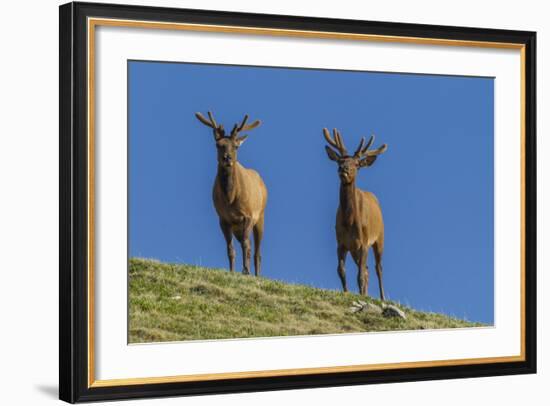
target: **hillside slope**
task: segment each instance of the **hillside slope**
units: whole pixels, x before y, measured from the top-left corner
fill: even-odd
[[[376,331],[427,329],[480,326],[481,325],[434,313],[420,312],[392,303],[406,312],[406,319],[388,317],[378,314],[362,311],[353,313],[350,309],[357,300],[380,305],[378,300],[363,297],[352,293],[314,288],[309,286],[289,284],[264,278],[257,278],[220,270],[185,265],[167,264],[152,260],[134,259],[129,262],[129,342],[134,343],[189,340],[324,334]]]

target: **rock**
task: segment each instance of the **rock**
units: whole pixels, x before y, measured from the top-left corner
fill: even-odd
[[[355,313],[361,311],[363,307],[363,302],[359,301],[354,301],[349,309],[349,310],[351,313]]]
[[[374,314],[381,314],[383,313],[383,309],[379,306],[375,304],[371,303],[367,303],[362,309],[363,312]]]
[[[385,317],[398,317],[402,319],[406,320],[406,316],[404,312],[400,309],[393,305],[385,305],[383,310],[382,313]]]
[[[362,311],[363,307],[363,305],[361,302],[357,301],[355,302],[353,302],[351,307],[349,309],[351,313],[354,313]]]
[[[353,303],[352,307],[349,309],[351,313],[364,312],[374,314],[382,314],[383,311],[382,308],[372,303],[368,303],[361,301],[357,301]]]

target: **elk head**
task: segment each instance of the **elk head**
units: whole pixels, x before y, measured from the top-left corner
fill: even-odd
[[[261,122],[257,120],[250,124],[247,125],[248,115],[246,115],[240,124],[235,124],[229,135],[227,135],[222,125],[217,124],[211,112],[208,112],[209,119],[207,119],[200,113],[195,114],[198,120],[205,125],[212,128],[217,150],[217,156],[218,164],[223,167],[228,168],[232,167],[237,160],[237,151],[238,149],[249,135],[240,135],[241,132],[251,130],[259,126]]]
[[[367,144],[365,146],[365,137],[362,138],[359,145],[353,155],[349,156],[340,133],[337,129],[333,130],[334,137],[332,138],[328,129],[324,128],[323,134],[328,144],[333,147],[325,146],[328,158],[338,163],[338,172],[342,183],[349,184],[354,182],[356,177],[357,172],[360,168],[372,165],[378,156],[387,150],[387,143],[374,150],[369,150],[374,141],[374,135],[371,136]]]

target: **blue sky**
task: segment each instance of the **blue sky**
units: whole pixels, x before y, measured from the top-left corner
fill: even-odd
[[[264,277],[332,289],[342,289],[337,273],[335,222],[339,185],[336,164],[327,158],[321,128],[339,128],[350,151],[356,147],[361,137],[376,134],[375,147],[387,142],[389,150],[370,167],[360,170],[356,186],[374,193],[380,201],[385,221],[384,285],[387,298],[422,310],[439,312],[492,324],[494,311],[493,232],[493,79],[465,77],[191,64],[129,61],[129,255],[213,267],[227,267],[226,249],[211,197],[216,171],[216,151],[211,131],[197,121],[193,113],[213,110],[216,120],[230,128],[246,114],[263,121],[239,150],[239,161],[245,166],[259,171],[269,191],[262,253]],[[357,292],[357,268],[348,255],[347,270],[349,288]],[[379,297],[372,251],[369,255],[370,294]],[[236,242],[238,271],[242,269],[240,246]]]

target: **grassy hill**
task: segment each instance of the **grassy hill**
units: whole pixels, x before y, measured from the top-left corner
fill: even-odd
[[[428,329],[481,326],[481,325],[435,313],[421,312],[393,303],[406,313],[406,319],[387,317],[383,315],[361,311],[353,313],[350,309],[357,300],[382,305],[378,300],[340,291],[320,289],[302,285],[295,285],[269,279],[252,277],[217,269],[211,269],[194,266],[162,263],[154,260],[131,259],[129,265],[129,342],[134,343],[189,340],[322,334],[374,331]]]

